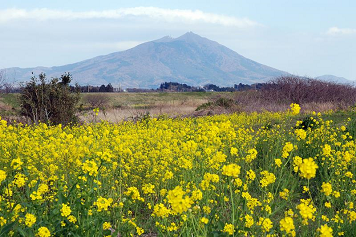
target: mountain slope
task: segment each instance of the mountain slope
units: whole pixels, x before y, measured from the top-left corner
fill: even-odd
[[[164,37],[160,39],[144,43],[128,50],[97,57],[76,63],[57,67],[52,67],[48,68],[42,67],[22,69],[20,68],[14,68],[6,69],[7,75],[14,74],[11,78],[15,78],[19,81],[24,81],[29,79],[33,71],[35,75],[44,72],[49,77],[58,77],[65,72],[72,73],[74,80],[80,84],[84,85],[88,84],[97,85],[111,83],[115,86],[121,85],[123,87],[157,88],[161,82],[170,81],[184,83],[197,86],[212,83],[221,86],[232,86],[233,84],[244,83],[250,84],[257,82],[261,82],[287,73],[258,63],[242,56],[226,47],[208,39],[199,36],[191,32],[189,32],[177,38]]]
[[[339,77],[332,75],[321,75],[323,76],[319,76],[315,78],[317,79],[329,82],[333,82],[345,84],[350,84],[354,83],[354,82],[343,77]]]

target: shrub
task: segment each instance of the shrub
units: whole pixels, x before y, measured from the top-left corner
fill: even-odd
[[[74,123],[78,121],[77,117],[75,114],[77,109],[76,106],[79,100],[79,90],[71,91],[69,84],[73,77],[68,73],[63,74],[60,79],[56,78],[52,78],[49,82],[46,78],[45,74],[41,73],[38,80],[34,75],[31,79],[30,82],[26,83],[21,89],[20,103],[21,103],[21,114],[30,118],[32,122],[37,123],[40,121],[49,124],[61,124],[66,125],[70,123]]]
[[[343,106],[350,106],[356,103],[356,88],[350,85],[344,84],[340,84],[333,82],[327,82],[315,79],[298,77],[299,76],[281,76],[283,77],[276,78],[270,81],[263,87],[262,91],[262,95],[265,100],[271,101],[275,101],[277,100],[282,102],[303,104],[308,103],[322,103],[329,102]]]
[[[221,98],[217,98],[213,101],[212,101],[205,103],[201,104],[203,105],[198,106],[196,110],[194,111],[198,111],[215,107],[221,107],[227,109],[232,109],[236,107],[236,104],[234,100],[229,98],[219,97]]]

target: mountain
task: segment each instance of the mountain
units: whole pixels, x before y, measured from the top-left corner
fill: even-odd
[[[250,84],[264,81],[287,73],[261,64],[244,57],[230,49],[216,42],[200,36],[191,32],[189,32],[177,38],[172,38],[167,36],[160,39],[144,43],[128,50],[97,57],[72,64],[62,66],[48,67],[24,68],[11,68],[5,69],[9,78],[15,78],[17,82],[25,81],[32,77],[32,72],[36,75],[42,72],[46,73],[47,77],[58,77],[65,72],[71,72],[75,81],[82,85],[98,85],[111,83],[115,87],[120,85],[124,88],[130,87],[149,88],[156,88],[163,82],[177,82],[195,86],[203,85],[210,83],[222,86],[232,86],[239,83]]]
[[[355,82],[350,80],[349,80],[343,77],[339,77],[332,75],[321,75],[323,76],[319,76],[314,79],[316,79],[325,81],[329,82],[333,82],[345,84],[351,84]]]

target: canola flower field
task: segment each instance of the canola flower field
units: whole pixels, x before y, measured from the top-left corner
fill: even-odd
[[[322,119],[322,115],[315,113],[303,121],[295,122],[300,106],[292,103],[291,109],[283,113],[261,113],[224,115],[178,119],[147,119],[137,123],[127,122],[120,124],[112,124],[105,122],[69,127],[40,125],[10,125],[0,120],[0,236],[230,236],[356,236],[356,211],[355,207],[356,193],[356,143],[352,135],[355,131],[355,118],[349,118],[341,125]]]

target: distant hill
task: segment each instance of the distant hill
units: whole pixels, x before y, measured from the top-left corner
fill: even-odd
[[[355,82],[350,80],[349,80],[343,77],[339,77],[332,75],[321,75],[323,76],[319,76],[314,79],[324,80],[322,81],[324,81],[340,83],[345,84],[352,84]]]
[[[167,82],[172,81],[186,84],[196,86],[212,83],[221,86],[232,86],[239,83],[249,84],[262,82],[277,76],[288,74],[288,73],[263,65],[244,57],[230,49],[216,42],[200,36],[191,32],[189,32],[177,38],[165,37],[157,40],[144,43],[128,50],[97,57],[79,62],[62,66],[48,67],[24,68],[11,68],[5,69],[9,78],[15,78],[17,82],[26,81],[32,76],[32,71],[36,75],[42,72],[46,73],[47,77],[58,77],[65,72],[70,72],[76,82],[82,85],[97,85],[110,83],[116,87],[120,85],[124,88],[130,87],[147,88],[156,88],[163,82]]]

